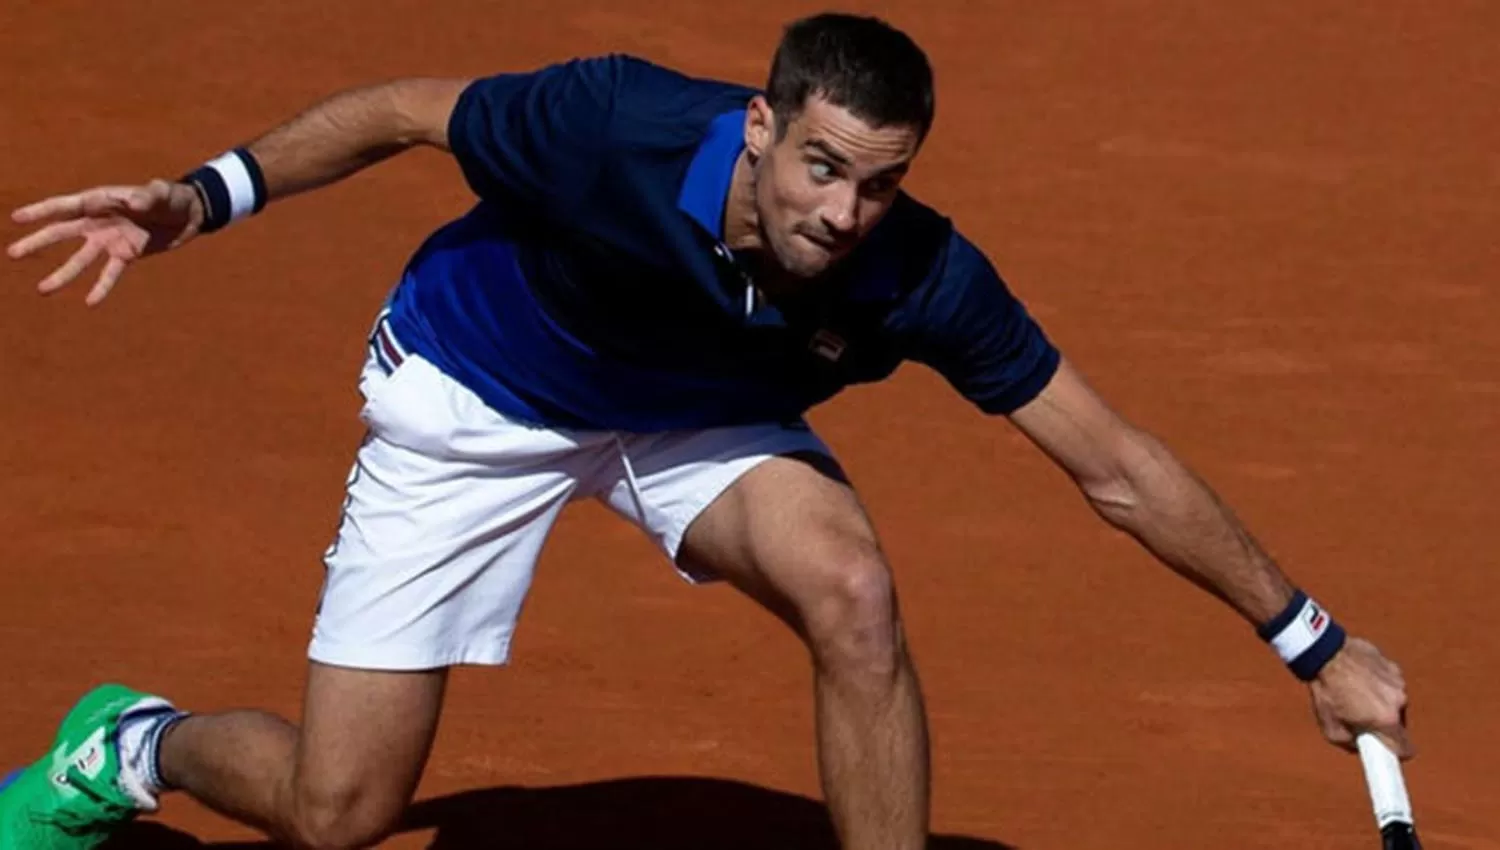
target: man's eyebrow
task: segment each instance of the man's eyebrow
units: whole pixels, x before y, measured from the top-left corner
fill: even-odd
[[[852,161],[848,157],[837,151],[824,141],[819,139],[812,139],[803,143],[803,147],[817,150],[820,153],[839,165],[847,166],[852,165]]]
[[[817,139],[812,139],[803,143],[802,147],[806,149],[813,149],[830,160],[846,168],[852,167],[853,163],[850,158],[836,150],[823,140]],[[903,174],[909,170],[910,162],[903,161],[881,169],[875,176],[881,176]]]

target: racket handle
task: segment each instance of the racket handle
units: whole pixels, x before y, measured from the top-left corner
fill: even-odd
[[[1394,824],[1413,825],[1413,814],[1399,759],[1380,739],[1368,732],[1356,737],[1356,744],[1360,755],[1377,825],[1382,831]]]

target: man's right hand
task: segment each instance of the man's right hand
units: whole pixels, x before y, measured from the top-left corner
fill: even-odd
[[[1310,685],[1314,713],[1327,741],[1352,752],[1356,750],[1356,737],[1363,732],[1375,733],[1402,761],[1415,756],[1406,725],[1407,696],[1403,672],[1395,663],[1385,658],[1371,642],[1350,635],[1346,644],[1327,664]]]
[[[10,245],[7,254],[17,260],[66,240],[81,236],[84,245],[38,285],[39,293],[53,293],[73,280],[96,260],[105,258],[103,269],[85,301],[90,307],[100,303],[108,294],[130,263],[140,258],[179,247],[197,235],[206,214],[196,191],[187,184],[156,180],[146,185],[101,187],[46,199],[15,210],[11,216],[18,224],[44,224],[40,228]]]

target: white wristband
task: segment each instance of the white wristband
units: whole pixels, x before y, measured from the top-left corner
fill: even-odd
[[[1315,677],[1321,669],[1344,645],[1346,638],[1345,632],[1326,610],[1299,590],[1283,611],[1257,630],[1260,636],[1271,645],[1283,662],[1301,679],[1309,680]]]
[[[1288,663],[1294,661],[1307,651],[1324,633],[1332,619],[1312,599],[1307,599],[1293,620],[1275,636],[1271,638],[1270,642],[1282,660]]]
[[[206,165],[216,171],[224,181],[230,200],[229,223],[235,222],[249,216],[255,211],[257,204],[257,196],[253,179],[243,159],[236,152],[228,152],[210,161]]]
[[[200,226],[200,233],[212,233],[234,222],[258,213],[268,200],[264,175],[254,157],[245,148],[237,148],[208,162],[182,178],[180,182],[192,185],[199,195],[204,209],[204,218]]]

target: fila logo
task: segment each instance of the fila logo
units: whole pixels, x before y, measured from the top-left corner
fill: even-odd
[[[88,779],[96,779],[105,765],[105,754],[103,748],[106,744],[105,729],[100,727],[75,749],[67,751],[60,747],[53,755],[51,781],[61,789],[71,785],[66,771],[70,765],[75,768]]]
[[[89,749],[87,753],[76,760],[75,765],[81,773],[92,778],[96,776],[103,765],[103,751],[96,746]]]
[[[1319,608],[1315,606],[1309,606],[1309,618],[1308,623],[1310,628],[1314,634],[1320,633],[1326,624],[1328,615]]]
[[[825,329],[820,329],[812,337],[809,343],[809,349],[830,362],[838,362],[847,347],[845,340]]]

